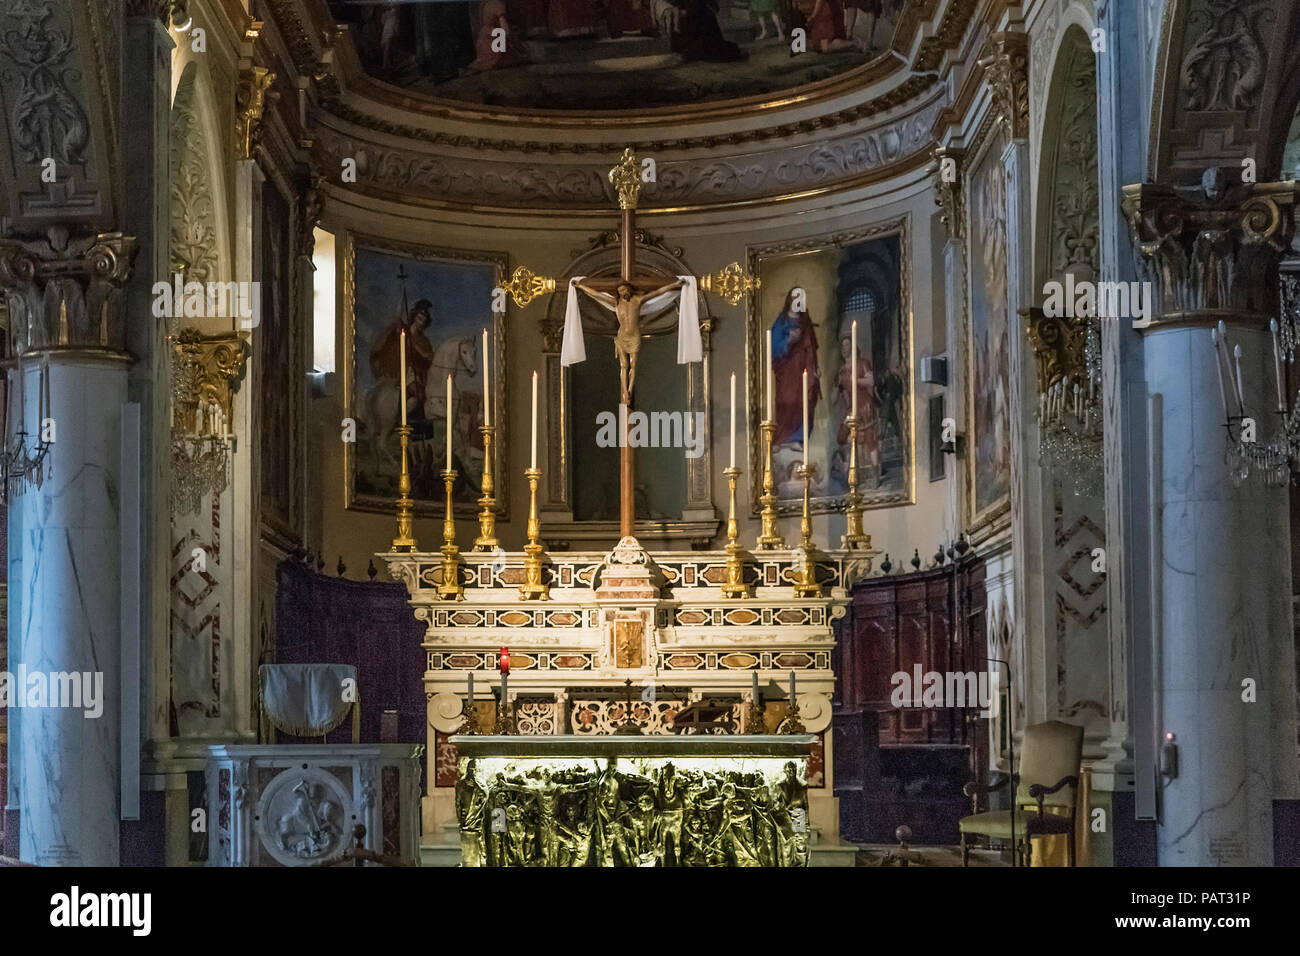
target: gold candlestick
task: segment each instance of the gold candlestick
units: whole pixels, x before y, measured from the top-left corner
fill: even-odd
[[[455,542],[455,523],[453,505],[453,487],[458,472],[454,469],[447,468],[441,472],[445,487],[444,543],[440,550],[443,556],[441,576],[441,582],[437,590],[440,598],[445,599],[464,600],[464,590],[459,581],[459,567],[460,561],[458,548]]]
[[[416,550],[417,543],[413,536],[413,502],[410,497],[411,485],[408,461],[408,445],[412,429],[408,426],[400,426],[397,430],[399,435],[401,454],[401,467],[399,479],[397,506],[397,536],[393,539],[391,547],[393,552],[412,552]]]
[[[766,726],[763,717],[763,704],[756,698],[752,698],[744,730],[746,735],[757,735],[766,734]]]
[[[848,493],[846,499],[846,532],[842,539],[842,546],[849,549],[871,549],[871,536],[865,533],[862,524],[862,498],[858,491],[858,468],[857,457],[859,418],[850,415],[846,420],[850,430],[851,443],[848,476]]]
[[[546,601],[549,597],[549,586],[544,582],[542,557],[545,550],[539,540],[540,532],[540,522],[537,509],[537,489],[541,473],[540,469],[534,467],[526,470],[525,474],[529,484],[530,502],[527,529],[528,542],[525,546],[525,581],[519,588],[521,600],[536,599]]]
[[[477,710],[472,700],[467,699],[462,708],[463,724],[454,732],[459,735],[477,735],[481,734]]]
[[[737,540],[738,531],[736,517],[736,482],[741,470],[733,465],[723,470],[729,482],[729,513],[727,525],[728,542],[726,546],[727,559],[726,566],[727,579],[721,589],[724,597],[731,598],[748,597],[751,590],[744,580],[744,570],[740,555],[741,550]]]
[[[758,542],[758,549],[763,550],[783,549],[785,545],[777,525],[776,497],[772,467],[772,442],[774,435],[775,423],[769,419],[760,423],[763,435],[765,460],[762,486],[763,494],[760,499],[762,505],[761,518],[761,532]]]
[[[801,720],[797,700],[791,699],[789,703],[789,709],[788,714],[781,724],[779,729],[782,734],[791,735],[806,733],[805,727]]]
[[[793,585],[795,597],[822,597],[822,589],[816,578],[816,568],[811,538],[810,501],[810,479],[814,469],[811,465],[801,464],[798,469],[803,485],[801,524],[801,542],[796,552],[796,565]]]
[[[484,463],[481,484],[482,495],[478,500],[481,509],[478,516],[480,532],[474,543],[473,551],[484,552],[495,551],[499,545],[495,533],[495,508],[494,485],[492,473],[492,445],[496,426],[481,426],[480,430],[483,438],[484,448]]]

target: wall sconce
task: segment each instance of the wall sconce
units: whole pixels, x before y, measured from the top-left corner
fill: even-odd
[[[1233,485],[1238,486],[1249,477],[1252,470],[1262,473],[1266,486],[1282,487],[1290,481],[1293,460],[1300,459],[1300,408],[1288,409],[1282,347],[1279,338],[1279,322],[1275,319],[1269,321],[1272,337],[1277,403],[1276,412],[1280,419],[1282,434],[1279,442],[1261,442],[1255,433],[1260,424],[1245,410],[1240,345],[1229,345],[1226,324],[1222,321],[1209,334],[1214,351],[1228,442],[1225,458]],[[1288,361],[1294,361],[1294,329],[1284,335],[1292,344],[1286,349]],[[1284,307],[1282,329],[1289,325]]]
[[[229,451],[233,441],[233,398],[250,352],[247,332],[233,332],[205,335],[191,326],[168,338],[172,345],[172,483],[171,506],[173,515],[197,512],[204,497],[219,495],[227,488]]]
[[[52,443],[45,438],[44,422],[50,417],[49,376],[48,359],[41,364],[38,386],[38,411],[33,433],[28,433],[25,415],[25,380],[21,352],[18,357],[5,363],[5,372],[3,384],[3,407],[0,411],[0,503],[8,503],[11,497],[23,494],[30,487],[40,488],[46,476],[45,466]],[[9,385],[8,371],[11,367],[17,370],[18,386],[16,390]],[[16,391],[18,412],[16,416],[11,412],[11,394]]]

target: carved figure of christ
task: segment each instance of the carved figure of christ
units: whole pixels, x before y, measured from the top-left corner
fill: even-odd
[[[585,280],[574,283],[578,288],[615,313],[619,329],[614,337],[614,351],[620,366],[620,394],[622,403],[630,408],[635,379],[637,355],[640,347],[641,330],[640,319],[644,302],[681,288],[685,282],[679,279],[649,291],[637,292],[631,282],[619,279],[612,294],[602,291],[595,283],[599,280]]]

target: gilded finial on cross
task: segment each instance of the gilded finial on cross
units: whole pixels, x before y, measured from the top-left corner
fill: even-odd
[[[620,208],[625,210],[636,209],[641,182],[639,165],[630,147],[625,150],[619,163],[609,171],[608,179],[618,193]]]

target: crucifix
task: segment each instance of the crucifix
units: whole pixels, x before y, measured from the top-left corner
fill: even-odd
[[[684,287],[684,279],[665,282],[663,276],[638,272],[635,259],[636,237],[635,215],[642,181],[642,166],[629,147],[607,177],[617,193],[621,215],[620,238],[621,258],[619,276],[584,279],[573,283],[576,288],[591,296],[615,313],[618,324],[614,350],[619,361],[621,401],[631,411],[635,381],[636,356],[640,346],[642,309],[647,301]],[[622,433],[620,440],[620,538],[634,538],[635,510],[634,467],[633,450],[628,441],[628,415],[620,415]],[[716,292],[732,305],[738,304],[741,298],[759,286],[758,279],[745,273],[739,263],[733,262],[718,272],[697,278],[698,289]],[[542,294],[568,291],[571,280],[539,277],[524,265],[516,268],[505,288],[518,306],[523,307]]]

